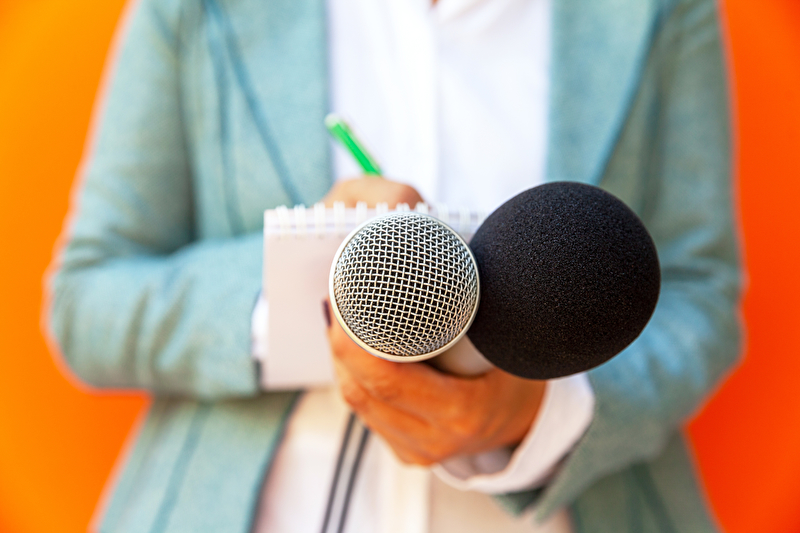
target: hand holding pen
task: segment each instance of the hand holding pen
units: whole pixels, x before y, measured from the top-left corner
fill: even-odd
[[[387,179],[368,179],[356,178],[336,182],[322,201],[330,207],[334,202],[344,202],[346,207],[355,207],[358,202],[365,202],[371,207],[379,203],[387,203],[390,209],[402,202],[413,208],[417,203],[424,201],[421,196],[412,186]],[[348,124],[339,116],[332,114],[326,117],[325,124],[331,134],[352,156],[362,169],[364,178],[383,178],[382,171],[376,160],[367,150],[363,143],[357,138]]]

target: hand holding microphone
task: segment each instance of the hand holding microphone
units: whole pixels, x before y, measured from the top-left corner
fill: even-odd
[[[410,464],[431,465],[457,454],[476,453],[518,443],[530,428],[544,394],[545,382],[521,379],[489,366],[482,367],[479,378],[465,379],[440,372],[427,365],[412,365],[387,361],[369,354],[352,341],[335,318],[327,330],[340,390],[347,403],[370,428],[378,432],[401,460]],[[391,188],[375,201],[393,201]],[[381,184],[395,183],[388,180],[373,180]]]
[[[329,341],[334,355],[333,360],[341,392],[346,401],[364,423],[379,434],[401,460],[407,463],[428,466],[457,455],[474,454],[519,443],[531,428],[544,395],[546,382],[518,378],[494,367],[480,376],[467,379],[438,371],[429,365],[397,363],[373,356],[354,343],[334,318],[328,330]]]
[[[467,379],[436,371],[428,365],[405,364],[447,351],[456,345],[475,315],[478,293],[477,268],[466,244],[448,228],[432,217],[413,213],[401,213],[382,217],[354,232],[350,249],[346,244],[338,253],[337,299],[336,317],[328,331],[341,392],[348,403],[368,426],[379,433],[401,459],[409,463],[431,465],[454,455],[476,453],[518,443],[530,429],[545,390],[545,382],[520,379],[487,365],[480,369],[480,376]],[[348,319],[355,331],[341,329]],[[358,250],[376,252],[367,259]]]

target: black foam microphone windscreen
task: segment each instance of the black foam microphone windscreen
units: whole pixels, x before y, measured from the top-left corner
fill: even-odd
[[[467,335],[478,350],[496,366],[518,376],[534,379],[549,379],[569,375],[596,367],[620,352],[640,334],[654,311],[660,291],[660,267],[654,243],[640,219],[621,200],[597,187],[574,182],[553,182],[527,190],[508,201],[490,215],[474,235],[470,245],[478,265],[481,293],[480,307]]]

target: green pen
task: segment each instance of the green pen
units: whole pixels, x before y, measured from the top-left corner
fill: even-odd
[[[331,113],[325,117],[324,123],[329,132],[352,156],[360,166],[365,175],[372,177],[382,177],[382,171],[379,165],[373,156],[369,153],[364,145],[356,136],[345,120],[337,114]]]

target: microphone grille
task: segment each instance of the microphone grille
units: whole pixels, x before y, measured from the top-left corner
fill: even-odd
[[[334,312],[357,343],[375,355],[394,360],[423,359],[445,350],[467,330],[478,309],[479,285],[476,263],[466,243],[450,228],[431,216],[410,212],[387,214],[372,220],[356,230],[346,239],[335,258],[331,274],[331,293]]]

